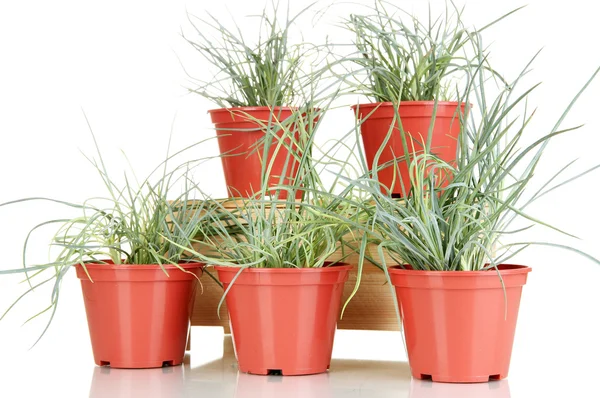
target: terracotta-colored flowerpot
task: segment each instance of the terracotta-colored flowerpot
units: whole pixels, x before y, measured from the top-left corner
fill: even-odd
[[[389,164],[378,171],[377,177],[382,186],[382,193],[389,189],[394,197],[403,197],[403,186],[405,194],[409,192],[410,186],[409,168],[405,158],[405,151],[400,128],[400,121],[403,130],[406,134],[406,139],[408,152],[412,154],[413,150],[418,154],[424,149],[428,136],[433,114],[435,109],[435,121],[432,131],[430,152],[452,165],[456,159],[458,137],[461,129],[460,112],[464,113],[465,104],[456,102],[438,102],[436,107],[434,101],[402,101],[398,107],[399,122],[393,104],[389,102],[354,105],[352,108],[361,123],[360,127],[366,159],[369,167],[373,170],[376,154],[385,142],[391,127],[394,123],[394,128],[375,166],[381,166]],[[397,171],[392,162],[397,159]]]
[[[95,363],[100,366],[109,366],[115,368],[153,368],[165,365],[177,365],[183,362],[197,284],[203,265],[198,263],[180,264],[187,272],[182,271],[174,266],[165,265],[168,277],[158,265],[134,265],[86,264],[90,279],[81,265],[76,266],[77,275],[81,282]]]
[[[411,371],[414,378],[445,382],[484,382],[506,378],[508,373],[522,289],[532,268],[515,265],[499,265],[498,270],[480,271],[421,271],[391,267],[389,271],[392,283],[395,287],[403,324]]]
[[[276,107],[272,109],[268,107],[240,107],[238,108],[221,108],[208,111],[215,126],[226,183],[230,197],[249,197],[262,190],[262,174],[263,164],[269,165],[272,161],[272,166],[269,176],[268,187],[292,183],[298,171],[299,164],[296,157],[292,156],[287,148],[295,146],[289,138],[284,140],[285,145],[281,145],[275,138],[270,145],[268,158],[264,159],[264,147],[258,143],[265,137],[265,125],[277,125],[292,115],[293,109],[286,107]],[[279,199],[286,199],[288,193],[282,190],[279,194]],[[285,133],[280,130],[276,134],[280,139]],[[298,193],[296,198],[300,198],[302,193]],[[274,189],[269,193],[275,193]]]
[[[263,375],[277,373],[284,375],[302,375],[326,372],[330,365],[333,343],[337,320],[340,314],[340,305],[344,285],[352,266],[341,264],[335,266],[320,268],[292,268],[262,269],[250,268],[243,270],[234,282],[226,298],[235,350],[241,372]],[[227,267],[216,267],[219,278],[226,290],[239,271],[239,268]]]

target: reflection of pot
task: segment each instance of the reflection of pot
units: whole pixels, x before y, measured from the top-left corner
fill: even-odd
[[[468,384],[448,383],[435,383],[430,381],[426,381],[411,379],[409,398],[510,398],[510,392],[509,385],[507,380],[493,381],[486,383],[472,383]]]
[[[254,375],[238,372],[235,394],[235,398],[279,398],[283,397],[288,398],[326,398],[333,397],[333,391],[330,384],[329,373],[324,373],[305,376],[268,376]]]
[[[150,369],[118,369],[106,367],[95,367],[92,380],[89,397],[92,398],[121,398],[142,397],[146,398],[179,397],[184,395],[185,386],[184,373],[184,365]]]

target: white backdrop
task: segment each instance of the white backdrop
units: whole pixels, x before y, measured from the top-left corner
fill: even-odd
[[[186,91],[187,80],[179,61],[194,75],[206,73],[207,67],[179,35],[180,28],[187,26],[186,11],[201,16],[206,8],[227,24],[230,11],[243,28],[247,22],[243,16],[261,11],[254,1],[225,1],[225,6],[198,1],[51,1],[32,0],[27,2],[0,1],[0,202],[31,196],[44,196],[76,202],[103,193],[100,179],[80,152],[93,155],[93,145],[82,109],[87,115],[111,170],[118,176],[126,166],[121,150],[126,153],[139,175],[144,175],[164,157],[172,124],[174,149],[214,135],[206,111],[216,106]],[[534,267],[524,293],[514,350],[512,372],[550,374],[558,369],[575,364],[582,377],[596,377],[600,370],[600,312],[596,309],[600,299],[600,266],[573,253],[534,246],[514,261]],[[563,3],[529,0],[529,6],[485,33],[485,41],[492,44],[492,63],[508,77],[514,76],[538,49],[544,48],[526,82],[544,82],[531,98],[530,105],[540,108],[528,132],[533,136],[547,132],[572,97],[599,65],[597,17],[586,0],[573,0]],[[550,240],[571,244],[599,258],[597,197],[599,176],[597,172],[552,194],[532,207],[532,213],[579,236],[581,240],[568,240],[540,228],[527,232],[523,240]],[[599,162],[600,130],[597,109],[600,81],[596,81],[582,97],[564,125],[586,124],[580,131],[553,140],[536,177],[542,182],[570,159],[579,158],[575,169],[580,171]],[[70,350],[91,350],[78,284],[73,273],[66,278],[57,317],[48,334],[34,350],[47,353],[49,360],[66,346]],[[73,214],[59,206],[29,203],[0,209],[1,269],[20,266],[22,244],[27,231],[38,222]],[[23,357],[43,327],[43,322],[34,322],[21,328],[20,324],[49,302],[48,292],[40,292],[15,310],[12,315],[0,323],[0,358]],[[367,356],[403,359],[403,352],[387,350],[383,342],[399,338],[395,335],[375,339],[361,338],[359,345],[346,334],[339,339],[335,352],[341,356]],[[465,20],[478,27],[523,4],[519,1],[509,0],[502,2],[466,2]],[[303,25],[307,38],[319,39],[328,33],[337,42],[346,38],[332,24],[366,1],[334,5],[318,27]],[[322,140],[345,134],[352,126],[352,113],[346,109],[335,109],[325,117]],[[197,176],[203,187],[217,197],[226,193],[218,160],[203,167]],[[16,276],[0,276],[0,310],[6,308],[23,288]],[[47,234],[32,242],[31,259],[45,260]],[[193,155],[216,154],[216,141],[199,148]],[[423,5],[416,1],[400,1],[410,10],[423,11]],[[443,1],[431,1],[434,12],[443,10]],[[310,2],[298,0],[292,6],[296,11]]]

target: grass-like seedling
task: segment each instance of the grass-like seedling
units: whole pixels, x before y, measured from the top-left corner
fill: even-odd
[[[221,107],[278,106],[296,106],[306,87],[310,86],[311,74],[304,74],[305,62],[316,47],[301,43],[293,44],[290,39],[290,31],[297,19],[309,9],[310,5],[294,15],[290,15],[289,6],[285,14],[285,19],[281,22],[279,3],[273,3],[270,9],[265,8],[260,16],[260,28],[257,34],[249,34],[237,27],[229,29],[217,18],[209,14],[207,18],[201,18],[189,15],[188,19],[194,31],[193,36],[183,34],[184,39],[215,69],[207,78],[198,79],[187,73],[196,85],[189,90],[209,99]]]
[[[472,86],[467,92],[472,94],[466,100],[474,102],[473,110],[465,114],[461,133],[456,164],[448,164],[426,152],[417,153],[410,167],[411,190],[405,198],[398,200],[382,192],[376,179],[368,178],[355,183],[372,194],[375,205],[374,224],[378,237],[381,262],[385,249],[401,263],[418,270],[451,271],[474,271],[492,269],[533,245],[545,245],[574,251],[598,263],[596,259],[572,247],[563,244],[533,241],[523,242],[514,241],[515,234],[536,225],[548,227],[566,235],[571,235],[529,214],[528,206],[550,192],[600,167],[596,166],[561,182],[556,182],[573,163],[567,164],[539,188],[530,193],[532,180],[546,147],[552,138],[578,128],[560,128],[562,122],[580,95],[600,71],[596,71],[565,109],[549,132],[528,144],[525,138],[534,112],[527,112],[527,97],[537,86],[530,87],[517,95],[518,84],[529,68],[529,63],[524,71],[495,97],[490,99],[486,91],[485,69],[481,68],[469,79]],[[526,220],[527,226],[514,229],[510,227],[516,219]],[[525,117],[516,114],[523,105],[525,110]],[[506,241],[509,235],[512,241]]]
[[[43,222],[31,229],[26,238],[23,249],[23,267],[10,270],[0,270],[0,274],[20,273],[25,275],[27,289],[4,313],[0,318],[4,318],[25,296],[47,284],[53,285],[49,305],[29,320],[49,312],[49,320],[40,338],[44,335],[53,319],[59,303],[60,289],[63,278],[74,265],[101,264],[110,261],[115,264],[158,264],[166,272],[164,265],[177,265],[187,262],[198,262],[185,249],[204,226],[213,221],[214,217],[208,217],[210,202],[192,201],[196,188],[188,186],[189,174],[202,160],[184,163],[172,169],[168,169],[168,164],[174,157],[198,144],[194,145],[167,157],[149,176],[140,182],[131,181],[125,173],[125,184],[119,187],[109,175],[94,136],[98,159],[88,158],[106,188],[106,196],[91,198],[80,204],[49,198],[26,198],[0,204],[0,209],[6,206],[32,201],[51,201],[76,209],[80,215],[70,219],[51,219]],[[42,264],[27,264],[26,257],[31,237],[37,230],[51,226],[57,229],[49,243],[53,261]]]
[[[354,33],[356,52],[345,59],[361,68],[344,75],[344,79],[357,91],[377,102],[424,101],[443,100],[455,100],[456,89],[471,70],[479,67],[478,62],[483,61],[482,66],[487,67],[484,51],[479,44],[479,34],[486,29],[518,10],[514,10],[480,28],[467,28],[462,20],[463,10],[458,8],[452,3],[446,6],[445,14],[433,18],[430,9],[428,21],[425,23],[393,3],[377,0],[368,14],[352,14],[345,24],[346,28]]]

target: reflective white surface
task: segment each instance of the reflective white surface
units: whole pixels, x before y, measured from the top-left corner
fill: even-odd
[[[184,365],[157,369],[137,370],[103,368],[94,366],[90,350],[80,349],[78,341],[69,349],[68,344],[38,347],[13,360],[0,363],[0,397],[29,397],[158,398],[167,397],[256,398],[332,398],[355,397],[382,398],[486,398],[599,397],[593,366],[576,367],[563,365],[549,358],[537,358],[536,367],[525,369],[517,362],[507,380],[476,384],[445,384],[411,379],[408,364],[401,360],[346,359],[342,356],[367,357],[363,349],[374,355],[381,356],[376,347],[383,344],[388,346],[399,336],[395,333],[339,331],[330,372],[324,374],[308,376],[258,376],[239,373],[231,348],[219,328],[192,328],[192,349],[186,356]],[[403,357],[394,346],[395,357]]]
[[[78,150],[92,156],[95,152],[82,107],[89,118],[113,179],[129,168],[120,150],[124,150],[140,178],[150,172],[164,155],[171,127],[174,131],[171,149],[179,149],[215,135],[207,110],[216,106],[198,96],[184,96],[189,83],[178,59],[197,77],[203,76],[196,53],[178,35],[188,12],[201,17],[206,9],[229,24],[231,11],[239,22],[261,9],[254,0],[206,1],[32,0],[0,2],[0,202],[31,196],[45,196],[79,203],[89,197],[106,194],[91,165]],[[280,394],[284,398],[303,390],[341,397],[463,397],[510,396],[514,398],[562,397],[600,397],[597,380],[600,373],[600,267],[574,253],[534,246],[516,256],[515,262],[534,267],[524,289],[508,382],[473,385],[434,384],[411,381],[399,334],[338,332],[331,371],[327,375],[280,379],[238,375],[230,353],[223,355],[222,334],[208,332],[194,340],[189,365],[164,370],[122,371],[97,369],[93,363],[81,290],[74,274],[68,275],[62,286],[59,310],[47,334],[33,350],[28,350],[46,325],[47,316],[37,318],[24,327],[19,326],[48,305],[51,289],[38,289],[0,323],[0,397],[136,397],[233,397],[237,394]],[[517,7],[528,5],[508,20],[484,33],[495,65],[511,81],[539,49],[544,47],[524,85],[544,82],[533,95],[529,110],[537,108],[526,139],[529,143],[550,130],[566,105],[600,63],[600,52],[596,51],[598,34],[597,4],[589,0],[571,0],[561,3],[544,0],[512,0],[496,1],[456,0],[459,7],[465,4],[465,23],[480,26]],[[582,238],[574,242],[550,230],[533,228],[518,235],[518,241],[552,241],[575,246],[600,259],[598,199],[600,190],[598,170],[579,181],[552,192],[529,207],[532,215]],[[600,144],[598,102],[600,83],[598,77],[572,110],[563,127],[585,124],[576,134],[553,138],[531,184],[539,186],[573,158],[580,159],[565,179],[597,164]],[[0,211],[1,270],[21,266],[22,244],[30,228],[45,220],[79,215],[52,204],[28,203]],[[330,110],[319,132],[317,145],[340,137],[353,129],[355,120],[346,106]],[[372,4],[372,0],[339,1],[340,6],[330,8],[331,19],[305,32],[309,41],[330,35],[333,43],[352,38],[336,36],[332,25],[356,10],[357,3]],[[199,181],[213,198],[226,194],[219,158],[198,172]],[[0,276],[0,315],[24,290],[23,275]],[[47,261],[47,245],[55,231],[49,230],[31,237],[30,265]],[[426,10],[430,2],[435,10],[443,9],[445,0],[402,0],[402,8]],[[218,151],[216,139],[193,151],[193,158],[213,155]],[[312,0],[292,1],[296,11],[306,7]]]
[[[431,398],[453,397],[470,398],[511,398],[508,380],[473,385],[432,383],[428,381],[411,380],[407,364],[402,362],[336,359],[332,361],[332,369],[329,373],[307,376],[257,376],[238,372],[234,357],[229,354],[220,359],[198,367],[191,367],[189,363],[179,367],[145,370],[129,370],[94,367],[89,398],[162,397],[194,397],[199,395],[213,397],[258,398],[298,398],[371,397],[375,398],[392,397]]]

